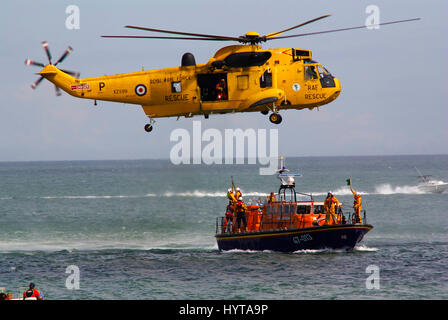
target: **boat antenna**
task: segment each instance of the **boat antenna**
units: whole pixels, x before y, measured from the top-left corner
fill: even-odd
[[[419,175],[419,177],[422,177],[423,176],[419,170],[418,171],[417,167],[414,167]]]
[[[279,157],[280,165],[279,164],[279,169],[277,171],[277,176],[278,178],[281,182],[282,186],[294,186],[295,184],[294,177],[300,177],[303,175],[299,174],[294,174],[290,173],[289,174],[290,170],[286,168],[285,161],[285,157],[281,156],[283,157]]]
[[[430,179],[427,179],[432,176],[430,175],[422,175],[422,173],[416,168],[418,167],[414,167],[418,173],[419,175],[417,176],[425,182],[426,182]]]

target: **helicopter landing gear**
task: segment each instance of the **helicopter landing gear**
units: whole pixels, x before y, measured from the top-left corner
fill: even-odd
[[[270,122],[276,124],[280,124],[282,122],[282,118],[280,114],[276,113],[272,113],[269,117]]]
[[[147,132],[151,132],[153,130],[153,126],[151,124],[147,124],[144,126],[144,130]]]
[[[275,124],[279,124],[282,122],[282,118],[280,114],[277,112],[279,111],[277,106],[276,106],[274,102],[272,105],[272,108],[268,106],[267,109],[268,110],[263,110],[260,112],[264,115],[266,115],[270,112],[268,111],[272,111],[272,113],[269,117],[270,122]]]
[[[151,119],[150,118],[150,123],[145,125],[144,128],[145,131],[147,132],[151,132],[153,129],[153,125],[155,122],[155,120]]]

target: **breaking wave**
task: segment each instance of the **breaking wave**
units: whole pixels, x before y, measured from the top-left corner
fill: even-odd
[[[125,198],[134,198],[151,197],[155,197],[156,195],[157,194],[153,194],[149,193],[150,194],[142,195],[92,195],[80,196],[74,195],[70,196],[47,196],[39,197],[42,199],[104,199]]]
[[[397,194],[424,194],[426,193],[420,190],[419,190],[417,186],[406,186],[408,185],[402,186],[393,186],[389,184],[381,184],[383,185],[376,186],[375,189],[375,193],[378,194],[386,195]]]
[[[404,194],[426,194],[427,192],[422,191],[416,186],[411,186],[407,185],[401,186],[394,186],[390,184],[382,184],[374,187],[374,192],[369,192],[356,190],[359,194],[364,195],[383,195]],[[347,187],[341,187],[337,189],[332,191],[333,194],[341,196],[352,195],[351,190]],[[323,192],[316,192],[311,194],[317,196],[321,196],[326,195],[328,191]]]
[[[76,195],[46,196],[31,196],[25,198],[56,199],[89,199],[93,200],[98,199],[115,199],[138,198],[167,197],[179,197],[202,198],[225,198],[227,193],[224,191],[212,191],[195,190],[191,191],[175,192],[169,191],[158,194],[154,193],[150,193],[138,195]],[[362,195],[382,195],[405,194],[427,194],[416,186],[411,186],[407,185],[401,186],[394,186],[390,184],[382,184],[374,187],[374,191],[370,192],[359,190],[355,190]],[[331,190],[334,195],[339,196],[352,196],[351,189],[347,186],[342,186],[336,189]],[[252,191],[246,192],[243,191],[243,197],[267,197],[270,193]],[[313,195],[314,196],[327,196],[328,191],[318,192],[305,192]],[[0,200],[11,200],[17,198],[15,197],[5,196],[0,198]]]
[[[372,247],[367,247],[366,245],[362,244],[361,245],[355,246],[354,250],[356,251],[365,252],[374,252],[378,251],[378,248]]]
[[[197,190],[192,191],[176,193],[172,192],[167,192],[162,195],[162,196],[169,197],[226,197],[227,193],[228,192],[209,192]],[[269,195],[267,193],[255,192],[243,192],[243,197],[265,197]]]
[[[220,192],[222,191],[213,192],[197,190],[192,191],[178,192],[165,192],[161,194],[152,193],[148,193],[143,195],[72,195],[50,196],[30,196],[25,198],[35,199],[35,198],[52,200],[50,199],[89,199],[93,200],[98,199],[112,199],[141,198],[164,197],[194,197],[198,198],[211,197],[211,198],[226,197],[227,192]],[[245,197],[265,197],[269,195],[266,193],[258,192],[246,192],[242,195]],[[9,200],[14,199],[14,197],[0,197],[0,200]]]
[[[346,187],[340,187],[340,188],[333,190],[328,190],[332,192],[332,194],[342,196],[348,195],[352,195],[350,188]],[[311,193],[316,196],[320,196],[327,195],[328,191],[324,191],[326,192],[317,192]],[[356,190],[359,194],[364,195],[370,194],[367,192]]]

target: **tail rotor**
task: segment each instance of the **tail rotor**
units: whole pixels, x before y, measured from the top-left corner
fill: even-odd
[[[47,56],[49,65],[52,65],[52,58],[48,43],[47,41],[43,41],[42,44],[44,50]],[[73,47],[69,46],[68,47],[59,59],[54,64],[54,66],[56,66],[64,60],[65,60],[68,55],[73,51]],[[45,64],[43,63],[28,59],[25,60],[25,65],[30,66],[45,67]],[[60,69],[60,70],[77,78],[79,78],[80,74],[81,73],[67,70]],[[36,89],[36,88],[41,82],[44,78],[43,76],[40,76],[31,86],[32,89]],[[55,85],[55,91],[57,96],[60,96],[61,94],[60,88]]]

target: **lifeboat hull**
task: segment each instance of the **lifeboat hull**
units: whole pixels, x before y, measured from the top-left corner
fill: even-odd
[[[239,233],[217,234],[216,237],[219,250],[248,250],[261,251],[266,250],[284,252],[292,252],[302,250],[341,249],[345,249],[349,250],[354,248],[356,244],[362,240],[365,234],[373,228],[373,225],[364,224],[362,225],[330,225],[296,229]]]

